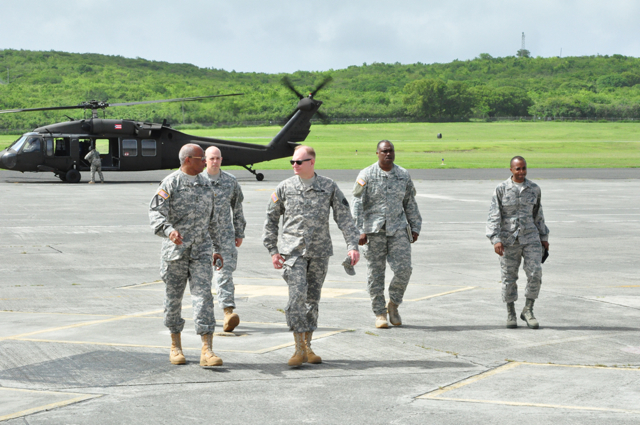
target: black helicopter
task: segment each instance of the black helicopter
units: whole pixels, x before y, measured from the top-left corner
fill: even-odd
[[[166,121],[161,124],[119,119],[99,119],[97,110],[115,106],[125,106],[156,103],[196,101],[210,98],[241,95],[233,94],[121,103],[111,103],[96,101],[83,102],[79,105],[6,110],[0,112],[4,113],[72,109],[92,110],[92,118],[75,120],[43,126],[26,133],[6,149],[0,152],[0,168],[23,172],[51,172],[63,181],[73,183],[79,182],[81,178],[80,172],[90,170],[90,164],[83,158],[99,142],[101,146],[108,146],[108,151],[101,152],[102,171],[137,171],[179,168],[178,152],[185,143],[196,143],[204,149],[213,145],[220,149],[223,159],[222,166],[242,166],[262,181],[265,176],[253,169],[253,165],[262,162],[291,156],[295,147],[306,138],[310,131],[311,119],[316,113],[324,123],[328,118],[317,110],[324,102],[314,99],[314,95],[330,81],[330,77],[324,80],[306,97],[297,91],[285,76],[281,82],[300,98],[296,108],[286,119],[284,126],[268,145],[262,145],[189,135],[173,129]]]

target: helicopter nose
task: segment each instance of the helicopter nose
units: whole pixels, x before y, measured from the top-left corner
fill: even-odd
[[[3,168],[7,169],[11,169],[16,166],[17,160],[17,153],[11,150],[5,150],[1,152],[0,153],[0,166]]]

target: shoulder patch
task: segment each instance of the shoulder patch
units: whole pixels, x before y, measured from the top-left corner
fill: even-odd
[[[157,194],[159,196],[166,200],[167,199],[171,196],[168,193],[162,189],[160,189]]]
[[[366,185],[366,181],[360,178],[359,179],[358,177],[357,182],[359,185],[364,187]]]
[[[279,199],[276,193],[277,192],[273,192],[271,196],[271,198],[273,202],[274,203],[278,202]]]

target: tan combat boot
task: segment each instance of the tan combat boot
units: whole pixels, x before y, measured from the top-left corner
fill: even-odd
[[[375,326],[377,328],[388,328],[387,315],[388,314],[379,314],[381,315],[376,315],[376,319]]]
[[[533,306],[535,300],[527,298],[525,306],[520,316],[521,319],[526,321],[528,327],[532,329],[539,329],[539,323],[536,319],[533,313]]]
[[[170,363],[177,365],[186,364],[186,360],[182,350],[181,343],[181,333],[172,333],[171,338],[172,342],[170,352]]]
[[[311,348],[311,343],[313,332],[305,332],[305,349],[308,363],[314,364],[318,364],[322,363],[322,361],[321,357],[315,354]]]
[[[200,364],[202,366],[222,366],[223,362],[221,358],[217,357],[212,350],[212,343],[213,333],[205,334],[200,336],[203,344],[201,353]]]
[[[95,182],[93,181],[89,181],[88,184],[95,184]]]
[[[400,326],[402,325],[402,321],[398,311],[398,305],[391,301],[389,301],[387,305],[389,320],[393,326]]]
[[[507,305],[508,315],[506,327],[509,328],[516,328],[518,327],[517,323],[515,307],[514,302],[507,303]]]
[[[294,332],[295,347],[295,351],[292,357],[288,361],[288,366],[299,366],[303,363],[308,361],[305,348],[305,333],[298,333]]]
[[[224,310],[224,319],[223,330],[226,332],[231,332],[239,325],[240,321],[238,314],[233,313],[234,307],[225,307]]]

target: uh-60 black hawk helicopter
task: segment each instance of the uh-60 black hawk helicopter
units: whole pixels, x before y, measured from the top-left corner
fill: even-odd
[[[327,117],[318,110],[322,103],[313,96],[332,79],[327,78],[306,97],[299,93],[285,76],[282,83],[298,96],[299,101],[295,110],[287,118],[282,129],[267,145],[262,145],[188,135],[172,128],[165,122],[160,124],[121,119],[102,119],[98,117],[98,110],[116,106],[124,106],[168,102],[196,101],[209,98],[240,95],[233,94],[121,103],[110,103],[99,101],[84,102],[79,105],[6,110],[0,111],[2,113],[73,109],[92,110],[92,118],[75,120],[38,127],[31,132],[26,133],[6,149],[0,152],[0,168],[23,172],[51,172],[63,181],[77,183],[81,178],[80,172],[90,170],[90,164],[84,158],[89,151],[99,143],[103,147],[108,146],[108,151],[101,152],[102,171],[139,171],[176,168],[180,166],[178,156],[179,150],[184,144],[193,143],[200,145],[203,149],[214,145],[220,149],[223,159],[222,166],[242,166],[262,181],[265,176],[253,169],[253,165],[262,162],[291,156],[296,146],[306,138],[310,131],[310,120],[316,113],[323,122],[327,122]]]

